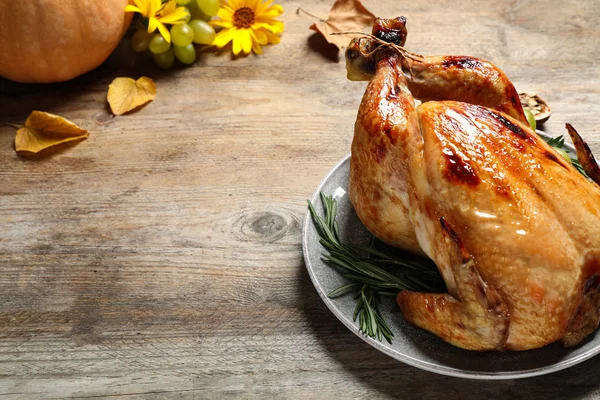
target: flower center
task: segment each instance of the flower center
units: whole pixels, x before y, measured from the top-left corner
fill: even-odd
[[[248,7],[241,7],[234,12],[233,19],[233,23],[236,27],[241,28],[250,28],[254,21],[255,15],[252,9]]]

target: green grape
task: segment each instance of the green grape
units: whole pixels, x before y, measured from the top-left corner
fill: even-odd
[[[146,29],[141,29],[136,31],[132,37],[132,47],[135,52],[142,52],[146,51],[149,47],[150,40],[151,40],[154,34],[152,33],[148,33]]]
[[[178,24],[173,26],[170,31],[172,37],[173,45],[177,46],[182,47],[189,45],[193,41],[194,37],[194,32],[188,24],[184,23],[182,24]]]
[[[570,163],[571,161],[571,159],[569,155],[565,150],[561,148],[553,147],[553,149],[557,152],[566,160]]]
[[[203,13],[211,17],[217,15],[218,11],[220,7],[220,0],[196,0],[198,5],[198,6]]]
[[[182,18],[182,20],[186,22],[186,23],[190,21],[192,17],[190,10],[186,7],[184,7],[184,12],[186,13],[185,17]]]
[[[523,110],[529,124],[534,131],[536,130],[536,122],[535,118],[533,114],[529,109],[525,108]]]
[[[192,1],[193,0],[176,0],[176,3],[179,5],[186,5]]]
[[[194,1],[187,5],[186,4],[186,8],[190,11],[192,18],[190,19],[195,19],[195,16],[199,9],[197,4],[196,1]]]
[[[162,53],[158,54],[153,54],[153,58],[156,63],[160,68],[165,69],[170,69],[173,65],[175,61],[174,54],[173,50],[170,47],[168,50]]]
[[[211,17],[207,15],[198,7],[198,3],[195,1],[187,5],[187,7],[191,14],[191,18],[192,20],[196,19],[200,19],[206,21],[210,21]]]
[[[191,43],[186,46],[181,47],[179,46],[174,46],[173,49],[176,58],[181,62],[188,65],[193,63],[196,59],[196,54],[194,46]]]
[[[169,49],[171,45],[163,38],[161,34],[155,34],[152,38],[149,43],[149,49],[150,49],[152,53],[157,54],[163,53]]]
[[[206,22],[201,20],[192,20],[189,24],[194,32],[194,40],[193,38],[194,43],[202,44],[206,45],[211,44],[215,36],[215,32],[213,27]]]

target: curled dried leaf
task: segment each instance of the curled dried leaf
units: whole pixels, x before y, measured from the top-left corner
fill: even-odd
[[[140,77],[137,81],[131,78],[125,78],[121,77],[113,80],[109,87],[107,98],[109,104],[114,115],[121,115],[133,110],[153,100],[156,95],[156,86],[152,79],[147,77]]]
[[[15,141],[15,148],[18,153],[23,155],[38,154],[44,150],[66,143],[71,142],[75,143],[88,137],[88,132],[66,119],[57,115],[39,111],[33,111],[26,121],[25,126],[17,130]]]
[[[332,33],[337,33],[351,31],[359,31],[367,26],[371,26],[375,20],[375,15],[370,12],[359,0],[337,0],[332,7],[327,20],[320,20],[309,27],[310,29],[322,34],[326,41],[336,46],[340,49],[349,45],[351,37],[344,35],[332,35]]]

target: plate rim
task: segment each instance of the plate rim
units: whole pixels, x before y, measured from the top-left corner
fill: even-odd
[[[401,362],[420,369],[442,375],[460,378],[479,380],[498,380],[520,379],[544,375],[564,370],[587,360],[600,353],[600,346],[593,348],[574,358],[564,361],[560,361],[551,365],[514,372],[492,372],[468,370],[463,370],[458,368],[430,363],[402,353],[360,332],[354,321],[336,307],[331,299],[327,297],[327,293],[317,278],[310,257],[307,244],[309,227],[313,225],[310,213],[307,211],[304,220],[302,232],[302,242],[304,262],[314,287],[329,310],[353,333],[367,343],[383,353]],[[331,177],[346,163],[350,161],[351,153],[348,153],[331,169],[321,181],[314,192],[310,200],[312,204],[316,204],[320,199],[320,193]],[[567,151],[574,153],[576,149],[569,143],[564,143]],[[537,134],[543,138],[553,137],[545,132],[536,130]]]

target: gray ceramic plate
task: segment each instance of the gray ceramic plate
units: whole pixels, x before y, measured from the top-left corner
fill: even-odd
[[[418,368],[445,375],[475,379],[495,380],[521,378],[546,374],[570,367],[592,357],[600,352],[600,335],[598,331],[588,337],[584,343],[575,348],[567,349],[557,344],[553,344],[540,349],[521,352],[474,352],[463,350],[448,344],[432,334],[406,323],[393,298],[382,298],[380,311],[388,323],[394,335],[392,344],[375,340],[360,333],[357,324],[352,321],[354,303],[351,294],[330,300],[326,294],[344,283],[344,279],[333,269],[321,260],[323,250],[309,214],[307,214],[304,224],[303,235],[303,249],[306,266],[315,287],[324,302],[337,318],[349,329],[368,343],[391,357]],[[318,187],[312,199],[312,203],[319,214],[324,215],[319,196],[320,192],[334,196],[339,204],[337,217],[343,242],[366,244],[370,235],[356,215],[347,195],[347,187],[350,157],[348,156],[335,166]]]

